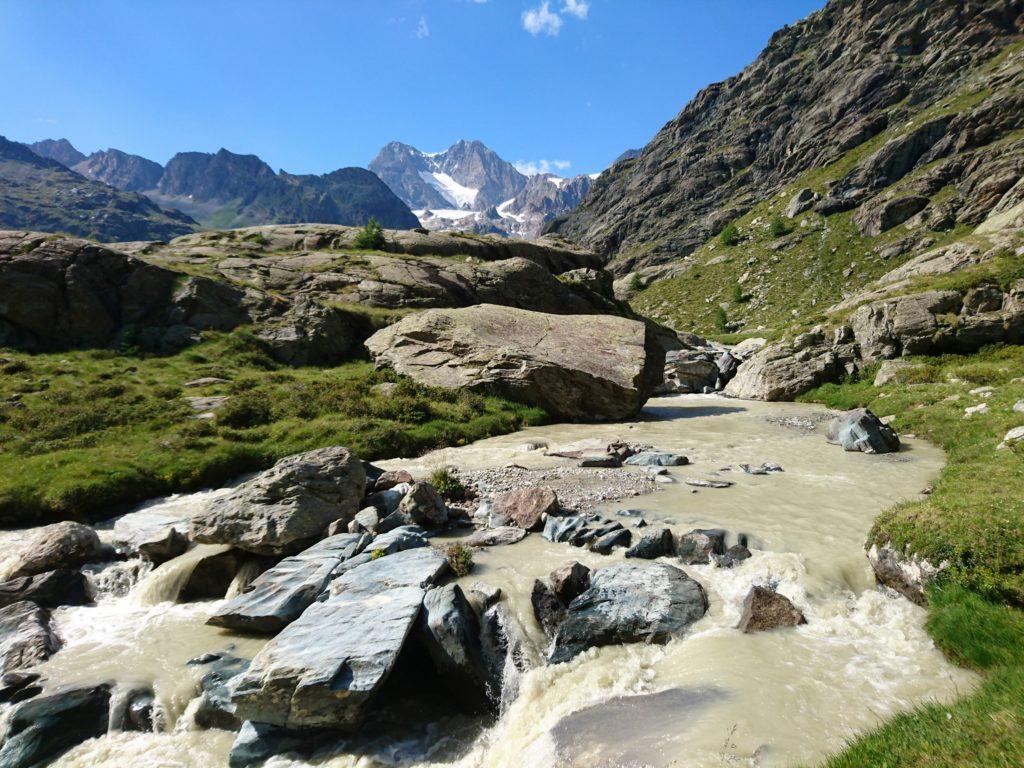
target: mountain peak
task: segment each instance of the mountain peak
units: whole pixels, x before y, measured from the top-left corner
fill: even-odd
[[[69,168],[85,159],[85,155],[76,149],[69,140],[62,138],[57,140],[49,139],[39,141],[27,146],[37,155],[60,163]]]

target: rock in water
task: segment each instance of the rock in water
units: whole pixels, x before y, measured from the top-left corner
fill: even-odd
[[[550,572],[549,578],[553,592],[563,605],[568,605],[576,597],[590,587],[590,569],[579,562],[574,562]]]
[[[633,642],[664,643],[681,634],[706,613],[708,605],[703,588],[678,568],[664,563],[623,563],[608,566],[593,573],[590,588],[572,601],[556,635],[550,663],[566,662],[589,648]]]
[[[415,524],[430,528],[438,528],[444,526],[448,520],[448,511],[446,505],[432,486],[423,482],[416,482],[398,505],[398,511],[409,524]]]
[[[559,503],[556,495],[552,490],[545,488],[525,488],[500,494],[493,500],[493,514],[507,518],[520,528],[529,531],[543,529],[545,516],[557,515],[559,511]]]
[[[207,510],[192,519],[192,538],[198,542],[226,544],[254,553],[276,555],[297,553],[320,537],[329,524],[336,520],[350,521],[358,511],[365,487],[365,473],[361,464],[347,448],[330,447],[283,458],[271,468],[239,486],[229,495],[212,500]]]
[[[720,529],[696,529],[681,536],[678,547],[679,557],[684,564],[693,565],[701,565],[708,564],[714,556],[725,555],[725,531]]]
[[[687,457],[670,453],[652,452],[640,452],[625,459],[624,464],[634,466],[659,466],[663,467],[688,465],[689,461]]]
[[[359,725],[371,700],[387,679],[420,612],[426,587],[436,582],[448,567],[444,554],[427,546],[377,558],[350,570],[333,582],[329,599],[315,603],[256,654],[248,671],[235,682],[232,697],[239,718],[289,728],[331,728],[348,731]]]
[[[22,577],[0,583],[0,606],[6,606],[16,602],[29,601],[46,608],[52,608],[65,605],[78,606],[89,602],[86,590],[86,580],[83,574],[75,570],[60,569],[31,576]]]
[[[481,530],[466,538],[463,542],[469,547],[484,547],[506,545],[517,543],[527,536],[528,532],[518,527],[506,526],[501,526],[494,528]]]
[[[100,539],[92,527],[75,522],[65,521],[40,528],[31,533],[20,554],[15,568],[11,573],[12,577],[31,576],[62,568],[75,568],[99,557],[101,550]]]
[[[790,600],[772,589],[760,586],[753,586],[744,600],[742,614],[738,627],[742,632],[749,633],[764,631],[782,627],[791,627],[807,623],[802,612],[794,606]]]
[[[886,453],[899,451],[900,445],[899,437],[892,428],[884,424],[870,410],[861,408],[852,410],[834,419],[827,429],[826,438],[829,443],[842,445],[845,451],[861,451],[867,453]]]
[[[559,600],[550,586],[540,579],[535,579],[531,594],[531,603],[535,617],[538,623],[548,637],[554,637],[559,625],[565,617],[565,607]]]
[[[362,534],[340,534],[323,540],[297,555],[285,559],[261,575],[241,594],[224,604],[208,619],[207,623],[244,632],[274,634],[301,615],[327,587],[333,571],[341,563],[358,554],[369,541],[370,537]]]
[[[242,724],[235,714],[234,706],[231,701],[228,685],[231,680],[246,671],[250,664],[249,660],[239,658],[227,653],[218,653],[208,657],[201,657],[190,661],[189,665],[206,665],[209,670],[202,678],[200,684],[201,693],[200,700],[194,711],[194,724],[200,728],[216,728],[224,730],[238,730]]]
[[[97,738],[107,733],[110,705],[110,690],[108,684],[93,687],[81,688],[66,687],[22,703],[12,709],[7,719],[6,739],[0,751],[0,765],[4,768],[27,768],[49,764],[55,758],[72,747],[91,738]]]
[[[653,559],[672,554],[675,550],[675,543],[672,531],[668,528],[661,529],[647,533],[641,537],[640,541],[626,551],[625,557],[632,558]]]
[[[60,642],[51,629],[49,612],[28,601],[14,603],[0,610],[0,671],[5,673],[30,667],[48,658],[60,648]]]
[[[450,584],[445,586],[429,590],[424,598],[420,624],[420,634],[437,671],[462,708],[470,712],[480,713],[488,711],[491,705],[487,689],[488,675],[481,646],[479,621],[476,614],[458,585]]]
[[[664,352],[644,323],[610,315],[553,315],[485,304],[459,309],[433,309],[411,315],[371,336],[365,344],[378,365],[387,365],[423,384],[453,389],[464,388],[491,392],[542,408],[556,418],[580,421],[620,420],[635,415],[662,380]]]

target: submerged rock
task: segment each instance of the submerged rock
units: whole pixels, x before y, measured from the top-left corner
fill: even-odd
[[[334,446],[284,458],[271,468],[242,484],[225,496],[214,499],[205,511],[192,519],[192,538],[198,542],[226,544],[254,553],[280,555],[298,552],[320,537],[329,524],[338,519],[349,520],[357,513],[365,488],[365,473],[361,464],[348,449]]]
[[[899,437],[893,429],[885,424],[869,410],[861,408],[852,410],[834,419],[828,426],[826,438],[829,443],[841,445],[846,451],[861,451],[865,453],[886,453],[898,451],[900,447]]]
[[[609,315],[552,315],[487,304],[457,309],[435,309],[410,315],[371,336],[365,343],[378,365],[389,366],[423,384],[448,388],[465,388],[488,391],[543,408],[554,417],[567,420],[596,421],[624,419],[636,414],[662,379],[664,352],[652,331],[642,322]]]
[[[333,572],[339,564],[358,554],[369,541],[369,536],[362,534],[340,534],[321,541],[299,554],[285,559],[258,577],[244,592],[223,605],[208,619],[207,623],[244,632],[274,634],[301,615],[327,587]]]
[[[679,636],[693,623],[706,613],[708,605],[703,588],[678,568],[664,563],[624,563],[607,566],[592,573],[590,588],[571,602],[556,635],[550,661],[556,663],[568,661],[589,648],[633,642],[662,643]]]
[[[624,464],[632,466],[655,466],[659,467],[682,466],[689,464],[689,461],[687,457],[670,453],[656,452],[642,452],[633,455],[624,460]]]
[[[807,623],[802,612],[794,606],[788,598],[767,587],[753,586],[744,600],[742,614],[737,628],[746,633],[760,632],[783,627],[791,627]]]
[[[24,601],[13,603],[0,609],[0,671],[6,673],[30,667],[48,658],[60,648],[60,642],[50,625],[50,616],[48,611],[31,602]]]
[[[216,728],[224,730],[238,730],[242,724],[235,714],[235,709],[230,696],[229,685],[230,681],[245,672],[250,664],[249,660],[236,657],[227,652],[191,660],[188,664],[208,666],[209,670],[202,678],[200,684],[201,696],[193,712],[193,721],[198,728]]]
[[[730,547],[721,555],[716,558],[717,564],[721,567],[731,568],[745,560],[750,558],[751,554],[746,545],[739,543]]]
[[[4,768],[30,768],[47,764],[64,752],[88,739],[100,737],[107,733],[110,705],[110,689],[108,684],[90,687],[65,687],[16,705],[11,711],[6,721],[6,737],[0,752],[0,765]]]
[[[232,700],[239,718],[287,728],[331,728],[350,731],[362,722],[368,705],[386,681],[421,610],[426,587],[436,582],[448,567],[444,554],[428,546],[381,557],[349,570],[331,584],[331,597],[310,607],[257,654],[248,670],[233,683]]]

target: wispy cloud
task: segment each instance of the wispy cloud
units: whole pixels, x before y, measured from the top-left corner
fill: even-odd
[[[564,22],[563,15],[574,17],[581,21],[587,20],[590,6],[588,0],[565,0],[559,12],[551,11],[550,0],[545,0],[536,7],[529,9],[522,14],[522,27],[535,37],[542,34],[552,37],[558,37]],[[479,2],[487,0],[475,0]]]
[[[57,124],[58,120],[56,118],[48,117],[35,117],[34,122],[38,124],[53,125]]]
[[[558,14],[551,11],[549,2],[545,0],[538,7],[527,10],[522,15],[522,24],[524,29],[534,36],[545,34],[553,37],[558,35],[564,22]]]
[[[430,36],[430,31],[427,23],[425,17],[421,16],[414,31],[415,38],[422,39]]]
[[[571,167],[571,162],[567,160],[550,160],[543,159],[535,161],[516,160],[513,164],[517,170],[525,175],[530,176],[545,173],[553,173],[557,171],[565,171]]]
[[[581,20],[586,20],[589,10],[589,3],[585,0],[566,0],[565,4],[562,9],[564,13],[570,14]]]

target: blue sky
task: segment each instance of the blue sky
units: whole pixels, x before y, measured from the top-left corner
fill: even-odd
[[[0,103],[4,103],[0,134],[19,141],[65,136],[85,153],[110,146],[166,162],[175,151],[220,149],[258,154],[272,166],[296,173],[322,173],[347,165],[365,166],[385,142],[399,140],[429,151],[441,150],[459,138],[480,139],[506,159],[542,167],[544,160],[564,174],[600,171],[624,149],[645,144],[702,86],[737,73],[759,53],[774,30],[824,5],[821,0],[280,0],[0,0]]]

